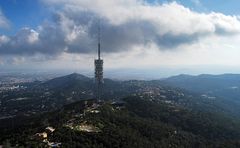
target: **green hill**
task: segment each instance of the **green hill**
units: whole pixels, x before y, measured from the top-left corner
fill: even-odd
[[[33,147],[45,147],[49,144],[46,141],[58,144],[62,147],[82,147],[86,148],[99,147],[107,147],[115,148],[120,147],[145,148],[172,147],[176,148],[183,147],[240,147],[239,139],[240,137],[240,126],[230,119],[214,114],[196,111],[191,111],[181,107],[160,102],[156,100],[152,101],[147,98],[142,98],[139,96],[126,97],[120,102],[109,101],[99,102],[92,100],[82,101],[67,105],[57,111],[46,113],[29,118],[18,120],[20,124],[7,130],[1,130],[1,141],[5,144],[10,143],[14,146]],[[49,126],[55,129],[53,132],[48,133],[48,137],[44,140],[36,137],[36,133],[43,133]],[[7,123],[7,119],[5,121],[1,123]]]

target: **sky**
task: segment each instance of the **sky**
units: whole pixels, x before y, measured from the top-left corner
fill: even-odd
[[[93,61],[97,53],[97,27],[100,19],[101,33],[101,44],[104,61],[104,69],[107,71],[130,71],[129,73],[139,72],[159,74],[160,77],[184,73],[191,74],[212,73],[210,74],[227,73],[240,73],[240,9],[239,0],[141,0],[29,0],[0,0],[0,68],[5,71],[16,70],[69,70],[70,72],[93,71]]]

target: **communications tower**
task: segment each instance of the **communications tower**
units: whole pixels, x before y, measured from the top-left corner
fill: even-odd
[[[96,93],[96,97],[99,101],[101,99],[100,96],[101,98],[101,93],[103,81],[103,59],[101,59],[101,45],[100,43],[101,39],[100,24],[98,24],[98,58],[94,60],[95,70],[95,78],[96,90],[97,88]]]

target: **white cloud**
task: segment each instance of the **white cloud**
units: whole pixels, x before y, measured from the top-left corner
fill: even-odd
[[[206,13],[200,13],[189,9],[178,3],[174,2],[162,4],[149,4],[141,0],[67,0],[43,0],[48,7],[54,8],[53,20],[41,25],[35,30],[28,28],[23,28],[14,36],[0,36],[0,52],[3,56],[4,54],[13,55],[30,55],[38,53],[45,55],[55,56],[57,53],[59,59],[53,59],[57,61],[68,61],[70,64],[73,59],[81,61],[86,61],[96,50],[97,19],[101,17],[102,37],[102,47],[107,61],[106,67],[125,66],[133,67],[140,66],[174,65],[183,64],[198,64],[203,63],[222,64],[226,63],[230,65],[239,62],[234,55],[230,61],[222,60],[229,55],[230,51],[238,55],[235,48],[239,45],[240,23],[238,16],[231,16],[216,12]],[[82,62],[86,65],[91,65],[92,60],[88,62]]]
[[[10,39],[8,37],[4,35],[0,35],[0,47],[2,44],[6,44]]]
[[[9,20],[6,18],[1,9],[0,10],[0,28],[8,28],[9,26]]]
[[[200,1],[201,0],[190,0],[197,6],[201,6],[202,5]]]
[[[216,25],[220,24],[220,29],[222,26],[221,22],[229,27],[223,29],[231,29],[232,25],[234,30],[238,32],[240,31],[239,22],[235,16],[227,16],[223,14],[219,13],[211,13],[207,14],[194,12],[187,8],[175,2],[160,5],[162,4],[150,5],[145,2],[137,0],[109,0],[105,1],[99,0],[68,0],[70,1],[45,0],[48,4],[55,5],[62,5],[65,7],[63,8],[66,17],[71,17],[75,23],[74,17],[75,18],[83,13],[88,14],[92,13],[99,16],[107,21],[112,25],[123,25],[129,22],[134,22],[141,23],[141,21],[145,21],[151,24],[158,29],[158,33],[163,34],[169,32],[177,34],[185,33],[190,34],[203,31],[215,33],[213,32],[218,29]]]
[[[52,23],[41,25],[38,30],[33,30],[29,28],[23,28],[13,37],[7,37],[11,40],[0,47],[0,53],[4,54],[7,47],[8,49],[7,54],[31,54],[35,53],[54,54],[58,54],[63,52],[76,53],[92,53],[95,49],[98,17],[101,19],[103,47],[105,52],[110,52],[129,51],[136,47],[146,47],[150,44],[155,44],[161,50],[174,49],[181,45],[194,43],[208,36],[216,35],[219,36],[232,36],[240,33],[240,23],[237,16],[229,16],[219,13],[197,13],[175,2],[151,5],[143,1],[135,0],[110,0],[106,1],[98,0],[71,0],[67,1],[59,0],[44,0],[44,2],[48,4],[49,7],[54,7],[56,11],[54,15]]]

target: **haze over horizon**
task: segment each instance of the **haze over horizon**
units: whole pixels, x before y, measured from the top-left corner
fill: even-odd
[[[143,74],[149,77],[157,78],[180,74],[198,74],[207,73],[211,74],[232,73],[240,73],[240,52],[239,48],[240,40],[240,11],[237,0],[228,1],[218,0],[209,1],[205,0],[179,0],[175,1],[169,0],[79,0],[38,0],[34,1],[30,0],[7,0],[9,1],[0,0],[0,67],[2,71],[23,70],[29,71],[38,69],[40,71],[57,70],[77,72],[86,72],[91,73],[93,70],[93,60],[96,56],[97,52],[97,20],[101,19],[102,37],[102,49],[104,61],[104,68],[107,74]]]

